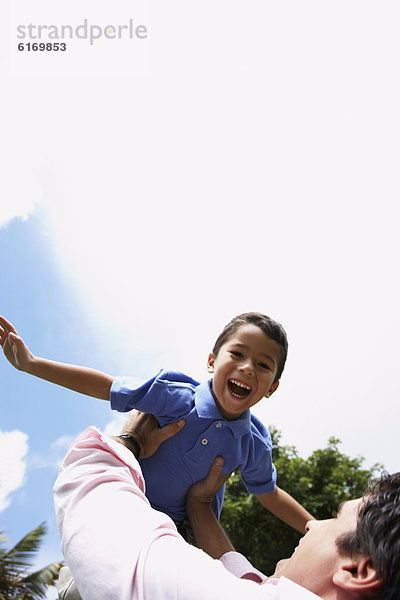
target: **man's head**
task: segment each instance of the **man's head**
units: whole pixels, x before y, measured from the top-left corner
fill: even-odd
[[[373,598],[381,600],[394,600],[400,598],[400,472],[391,476],[386,475],[369,489],[363,499],[353,500],[342,504],[338,513],[334,518],[322,521],[310,521],[307,525],[307,530],[291,558],[278,562],[274,577],[284,576],[303,586],[326,600],[338,600]]]
[[[381,600],[394,600],[400,598],[400,472],[392,475],[383,474],[380,480],[372,482],[365,495],[358,514],[357,526],[355,531],[342,535],[337,541],[338,550],[352,554],[360,554],[371,557],[371,562],[382,582],[379,595],[377,597]]]

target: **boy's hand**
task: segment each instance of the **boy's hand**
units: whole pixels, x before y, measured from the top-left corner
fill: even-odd
[[[0,344],[3,348],[3,352],[8,361],[17,369],[21,371],[26,371],[29,364],[34,357],[24,342],[21,337],[19,337],[16,330],[12,324],[0,315]]]

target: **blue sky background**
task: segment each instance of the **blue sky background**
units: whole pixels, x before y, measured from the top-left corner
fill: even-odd
[[[57,466],[73,436],[90,422],[96,422],[102,428],[110,418],[107,405],[88,398],[83,402],[79,396],[56,386],[46,386],[40,381],[12,369],[4,360],[1,365],[1,430],[7,432],[17,429],[28,434],[29,451],[25,458],[26,472],[23,485],[13,497],[9,506],[1,513],[1,529],[5,530],[11,542],[15,542],[41,522],[46,521],[49,532],[40,558],[42,565],[61,557],[55,523],[51,490],[57,470]],[[112,358],[108,364],[91,348],[90,335],[80,334],[85,328],[81,309],[60,275],[51,257],[51,248],[46,242],[39,215],[25,222],[17,218],[1,230],[0,238],[2,294],[2,311],[17,324],[27,341],[43,356],[56,356],[65,361],[87,363],[89,354],[102,370],[112,367]]]
[[[275,424],[283,433],[283,443],[294,444],[303,456],[324,445],[332,434],[340,438],[345,453],[365,456],[368,467],[380,461],[391,471],[398,470],[399,381],[398,376],[399,337],[398,232],[400,115],[398,2],[294,2],[210,3],[196,4],[121,1],[109,8],[88,0],[79,3],[8,1],[1,21],[0,68],[6,92],[1,98],[0,313],[12,321],[33,352],[52,359],[91,366],[112,373],[150,377],[160,366],[179,369],[200,380],[207,378],[206,359],[218,333],[231,317],[246,310],[260,310],[281,321],[289,335],[289,357],[278,392],[253,410],[267,424]],[[4,359],[0,361],[0,525],[12,543],[44,520],[50,530],[39,558],[40,566],[61,557],[53,513],[51,490],[60,461],[73,437],[91,423],[110,432],[117,424],[106,403],[75,394],[16,371]],[[28,22],[81,23],[84,17],[95,23],[125,23],[130,17],[147,24],[151,33],[146,43],[100,40],[94,47],[75,39],[63,57],[21,54],[16,50],[15,25]]]

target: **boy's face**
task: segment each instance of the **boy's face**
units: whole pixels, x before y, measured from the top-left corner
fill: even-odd
[[[281,354],[281,349],[277,342],[268,337],[258,326],[247,324],[239,327],[221,347],[216,358],[211,352],[208,361],[209,371],[214,373],[212,384],[212,393],[217,406],[223,417],[228,420],[233,420],[238,418],[249,408],[257,403],[265,396],[270,396],[278,386],[279,382],[274,382]]]

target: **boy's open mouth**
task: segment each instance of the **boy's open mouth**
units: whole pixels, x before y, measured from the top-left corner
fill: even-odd
[[[235,379],[229,379],[228,382],[228,387],[231,393],[235,396],[239,398],[244,398],[248,396],[251,391],[251,387]]]

